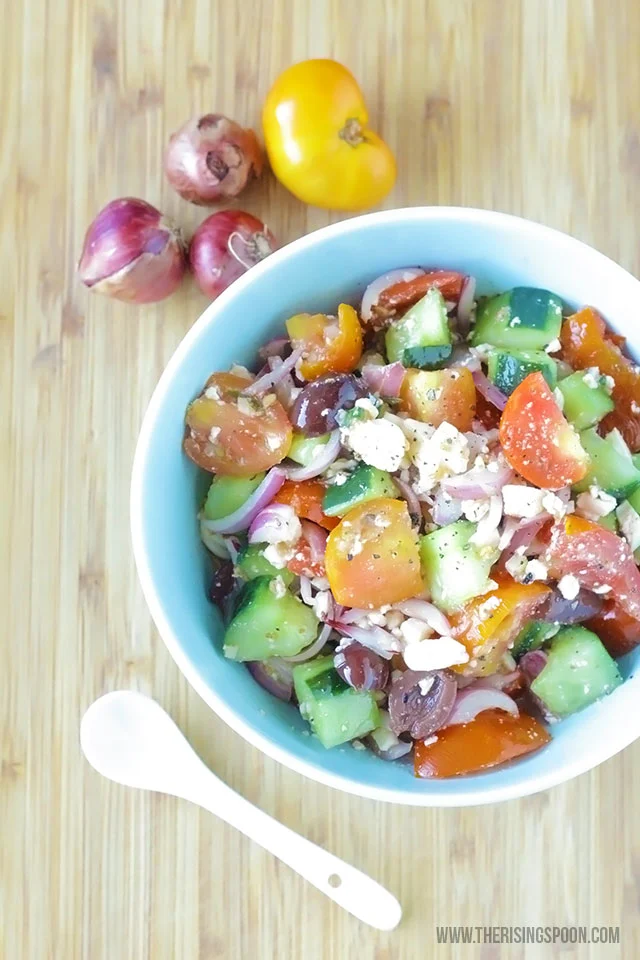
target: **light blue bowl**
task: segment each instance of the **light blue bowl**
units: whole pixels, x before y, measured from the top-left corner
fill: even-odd
[[[206,566],[195,517],[205,488],[204,477],[181,452],[184,410],[213,370],[226,370],[233,362],[254,364],[258,346],[282,331],[285,319],[298,312],[333,312],[339,300],[356,301],[369,281],[388,270],[409,265],[437,266],[462,270],[478,278],[480,293],[504,290],[518,284],[541,286],[556,291],[571,305],[593,304],[619,332],[625,333],[635,354],[640,355],[640,283],[608,258],[572,238],[530,221],[486,211],[440,207],[403,209],[362,216],[324,228],[281,249],[239,279],[202,314],[176,350],[155,391],[141,429],[132,476],[131,517],[134,552],[143,590],[154,620],[175,661],[198,693],[233,729],[271,757],[320,782],[367,797],[423,806],[463,806],[527,795],[572,778],[617,753],[640,735],[640,676],[630,676],[640,660],[640,648],[621,665],[629,680],[603,701],[554,727],[552,744],[528,759],[485,774],[438,782],[415,780],[409,765],[385,762],[368,753],[346,746],[327,751],[308,732],[295,707],[281,703],[260,688],[242,665],[225,660],[222,654],[222,621],[206,597]]]

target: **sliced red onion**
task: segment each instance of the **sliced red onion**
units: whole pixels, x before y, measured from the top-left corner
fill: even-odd
[[[326,547],[326,543],[328,536],[328,532],[317,524],[308,520],[302,519],[301,524],[303,537],[310,547],[311,558],[312,562],[320,560],[324,558]]]
[[[419,268],[402,268],[390,271],[378,277],[367,286],[363,295],[360,310],[361,318],[366,321],[372,319],[372,308],[377,305],[379,297],[383,290],[394,284],[412,280],[424,274],[426,272]]]
[[[535,650],[527,653],[522,656],[519,662],[519,666],[530,684],[542,671],[545,667],[548,661],[548,654],[542,650]]]
[[[278,365],[272,366],[271,370],[263,376],[258,378],[243,391],[244,395],[249,396],[255,396],[260,395],[275,387],[279,383],[295,368],[295,365],[302,355],[304,349],[301,346],[291,353],[289,357]]]
[[[362,368],[362,377],[371,391],[383,397],[397,398],[407,369],[401,362],[395,362],[387,365],[371,364],[365,364]]]
[[[299,522],[291,506],[287,504],[275,503],[270,503],[256,515],[249,528],[248,535],[248,543],[258,543],[262,542],[275,543],[289,541],[290,526],[293,520]]]
[[[433,604],[425,600],[415,599],[409,599],[394,605],[394,609],[398,610],[407,616],[413,618],[423,621],[436,632],[442,636],[450,636],[452,629],[451,625],[445,615]]]
[[[304,575],[300,575],[300,597],[305,604],[311,605],[313,601],[313,593],[310,579]]]
[[[313,658],[322,650],[329,638],[333,628],[326,622],[322,628],[316,640],[308,647],[300,653],[291,657],[281,658],[287,663],[297,663],[304,662]]]
[[[467,276],[463,283],[457,311],[458,331],[462,336],[468,334],[471,313],[475,302],[476,284],[475,278],[471,276]]]
[[[487,710],[498,709],[505,711],[515,717],[519,715],[518,707],[514,700],[502,691],[495,689],[488,689],[474,685],[458,692],[453,708],[447,720],[447,726],[471,722],[482,712]]]
[[[241,543],[237,537],[233,536],[224,537],[225,544],[228,550],[231,561],[235,564],[239,555]]]
[[[335,619],[341,623],[347,625],[354,623],[358,620],[366,616],[371,612],[363,608],[343,608],[339,615],[337,615]]]
[[[444,490],[440,488],[434,497],[434,501],[431,510],[431,518],[434,523],[440,526],[445,526],[458,520],[462,515],[462,503],[461,499],[452,497],[446,494]]]
[[[493,384],[481,370],[476,370],[472,372],[473,379],[477,390],[486,400],[498,409],[502,411],[507,403],[507,396]]]
[[[507,560],[518,550],[522,548],[526,551],[541,529],[550,518],[550,514],[544,513],[532,518],[526,518],[518,522],[509,542],[503,551],[500,559],[500,563],[503,567]]]
[[[214,533],[230,534],[248,529],[264,507],[269,504],[284,483],[285,475],[281,469],[274,467],[266,475],[262,482],[248,499],[235,511],[226,517],[215,520],[202,519],[201,526]]]
[[[394,477],[394,481],[400,492],[407,503],[410,515],[421,518],[421,510],[420,503],[417,496],[412,488],[409,484],[397,477]]]
[[[510,466],[503,464],[496,472],[485,469],[479,470],[474,469],[466,473],[448,477],[442,481],[441,488],[445,493],[454,498],[468,500],[482,499],[499,494],[502,489],[514,476],[514,472]]]
[[[311,464],[294,468],[290,467],[286,468],[287,475],[289,479],[297,482],[313,478],[323,473],[337,458],[340,452],[341,443],[339,430],[334,430],[331,434],[329,439],[326,443],[321,445],[320,451]]]
[[[266,360],[273,357],[279,357],[281,360],[283,354],[290,345],[290,342],[288,338],[281,337],[279,338],[274,338],[259,348],[258,353],[261,359]]]
[[[216,533],[208,529],[204,522],[205,520],[204,514],[200,514],[200,533],[201,539],[206,548],[215,556],[221,559],[229,559],[230,555],[226,542],[222,534]]]
[[[274,385],[274,392],[278,400],[287,412],[289,412],[300,392],[300,388],[296,386],[295,382],[292,375],[288,374],[284,378]],[[274,363],[275,358],[270,358],[268,362],[271,368],[275,370]]]
[[[276,697],[284,701],[290,701],[293,690],[293,683],[291,669],[279,658],[275,657],[264,661],[247,662],[246,666],[253,677],[263,688]]]
[[[453,349],[450,365],[455,366],[463,366],[468,368],[472,373],[481,369],[481,360],[474,354],[472,354],[467,344],[457,344]]]
[[[377,653],[385,659],[391,659],[394,653],[400,652],[401,646],[399,640],[386,630],[381,627],[373,625],[367,628],[363,628],[352,624],[347,624],[342,621],[331,621],[331,626],[341,634],[357,641]]]
[[[472,680],[474,687],[480,689],[487,689],[504,691],[506,692],[508,688],[512,688],[521,684],[522,678],[522,673],[519,668],[508,673],[495,673],[479,679]]]

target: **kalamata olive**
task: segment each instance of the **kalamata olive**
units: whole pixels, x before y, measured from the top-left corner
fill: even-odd
[[[374,652],[358,642],[351,642],[345,647],[339,650],[334,657],[334,665],[341,678],[353,688],[359,690],[384,690],[387,686],[390,674],[390,667],[388,662]]]
[[[353,408],[357,399],[368,396],[367,387],[361,379],[349,374],[333,374],[316,379],[304,387],[294,403],[290,416],[294,427],[309,437],[320,436],[337,428],[336,413],[340,410],[347,410]]]
[[[234,570],[232,562],[228,560],[219,563],[214,570],[210,581],[208,594],[210,600],[224,612],[226,608],[226,602],[234,590]]]
[[[446,671],[437,671],[429,673],[406,670],[401,676],[394,680],[390,688],[388,708],[390,716],[390,727],[397,736],[408,731],[413,739],[424,739],[443,726],[452,710],[457,695],[457,683],[453,676]]]
[[[571,600],[566,599],[558,590],[553,590],[547,601],[540,615],[545,622],[568,624],[574,624],[583,622],[597,615],[601,610],[604,602],[602,597],[586,589],[581,589],[575,599]]]

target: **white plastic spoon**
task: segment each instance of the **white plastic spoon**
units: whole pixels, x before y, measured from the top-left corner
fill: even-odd
[[[271,852],[342,907],[363,921],[380,930],[393,930],[401,920],[402,910],[398,900],[389,892],[365,874],[286,827],[250,803],[213,774],[198,757],[167,713],[152,699],[134,691],[117,691],[101,697],[90,706],[82,718],[80,736],[82,749],[89,763],[102,775],[123,785],[165,793],[188,800],[212,812]]]

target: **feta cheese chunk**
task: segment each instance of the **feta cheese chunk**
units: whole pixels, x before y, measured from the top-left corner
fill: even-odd
[[[415,484],[417,495],[430,493],[439,482],[449,476],[466,472],[469,461],[469,446],[466,436],[445,420],[433,433],[430,437],[425,435],[412,445],[411,459],[418,472],[418,478]]]
[[[593,521],[597,521],[601,518],[611,513],[616,507],[616,498],[607,493],[596,485],[592,485],[587,492],[583,492],[577,497],[576,506],[576,512],[585,518]]]
[[[580,584],[576,577],[570,574],[562,577],[558,583],[558,588],[563,597],[568,600],[574,600],[578,595],[580,588]]]
[[[432,631],[427,624],[420,620],[410,617],[400,624],[399,630],[402,638],[407,644],[420,642],[426,639],[432,635]]]
[[[549,491],[543,491],[542,502],[543,510],[549,513],[554,519],[559,520],[563,518],[568,513],[574,512],[574,504],[569,500],[565,501],[553,492]]]
[[[350,426],[341,430],[341,442],[366,464],[392,473],[397,471],[401,465],[409,446],[408,442],[402,430],[395,424],[385,418],[376,420],[356,421]]]
[[[328,591],[319,591],[314,597],[312,605],[316,617],[321,621],[326,621],[332,608],[331,597],[331,593]]]
[[[561,342],[558,338],[554,338],[545,348],[545,352],[549,354],[553,354],[559,352],[562,348]]]
[[[635,551],[640,545],[640,517],[634,508],[627,501],[623,501],[616,509],[616,514],[623,535],[629,544],[632,551]]]
[[[505,515],[520,518],[532,518],[544,512],[543,500],[546,491],[528,485],[506,484],[502,489],[502,493]]]
[[[260,542],[264,542],[268,544],[264,551],[265,558],[277,569],[283,569],[295,553],[295,548],[302,534],[301,522],[290,505],[280,505],[277,524],[266,524],[260,538]]]
[[[451,636],[443,636],[408,644],[405,648],[403,654],[406,666],[411,669],[419,672],[423,671],[427,672],[446,668],[454,665],[468,663],[469,656],[464,645]]]

